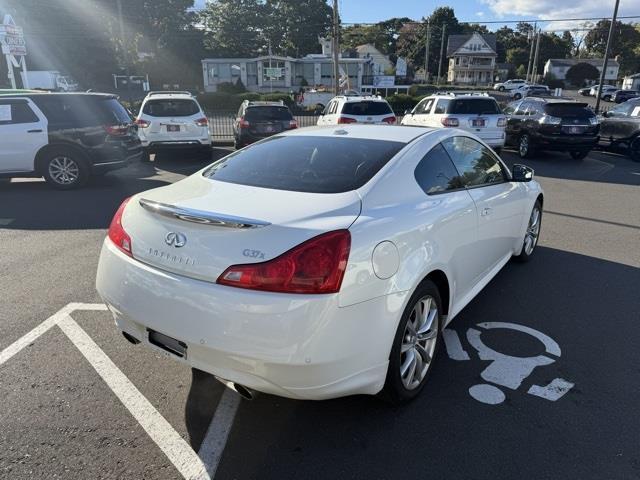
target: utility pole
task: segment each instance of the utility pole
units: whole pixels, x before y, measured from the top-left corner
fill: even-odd
[[[338,4],[338,0],[333,0],[333,36],[332,40],[333,54],[333,62],[334,84],[334,94],[338,96],[340,92],[339,79],[339,27]]]
[[[611,22],[607,40],[603,62],[602,70],[600,75],[599,86],[597,90],[597,96],[595,108],[595,112],[599,113],[600,102],[601,98],[602,86],[604,84],[610,49],[613,32],[615,23],[617,18],[617,14],[619,5],[619,0],[616,0],[614,8],[613,16]]]
[[[541,30],[542,29],[538,30],[534,60],[534,62],[532,68],[532,83],[536,82],[537,73],[538,71],[537,64],[538,66],[539,50],[541,34]]]
[[[123,19],[122,10],[122,5],[121,0],[117,0],[118,15],[120,35],[123,49],[123,56],[125,63],[125,71],[127,82],[127,95],[129,103],[132,102],[131,81],[130,69],[129,64],[129,58],[127,50],[127,44],[125,35]]]
[[[530,30],[528,36],[531,42],[530,53],[528,63],[526,77],[525,79],[528,83],[530,75],[533,61],[533,60],[535,41],[536,40],[535,33],[537,30],[537,23],[535,23],[534,26],[533,32],[531,31]]]
[[[441,45],[439,62],[438,65],[438,72],[437,85],[438,87],[440,83],[441,71],[442,63],[444,52],[444,42],[446,30],[446,24],[442,24],[442,28]]]
[[[428,73],[429,69],[428,64],[429,66],[430,41],[430,20],[427,20],[426,42],[425,49],[425,84],[428,83],[428,79],[429,77]]]

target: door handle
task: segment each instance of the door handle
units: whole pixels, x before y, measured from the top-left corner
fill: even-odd
[[[490,215],[493,209],[490,207],[484,207],[481,212],[481,216],[486,216]]]
[[[31,130],[28,130],[27,133],[41,133],[44,131],[41,129],[35,129]]]

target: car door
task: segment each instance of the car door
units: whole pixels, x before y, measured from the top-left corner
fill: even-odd
[[[511,145],[516,144],[521,132],[521,128],[526,106],[525,101],[519,100],[509,104],[505,110],[505,114],[507,115],[507,124],[505,130],[507,143]]]
[[[446,113],[450,100],[449,98],[439,98],[435,100],[434,105],[430,114],[426,115],[425,126],[429,127],[438,128],[442,128],[442,118]]]
[[[628,137],[633,129],[632,127],[635,123],[631,115],[636,107],[640,107],[640,102],[637,103],[628,101],[618,105],[610,110],[601,118],[600,135],[600,139],[601,143],[608,145],[619,141]]]
[[[13,172],[30,172],[34,170],[34,163],[37,152],[44,146],[48,144],[48,137],[47,120],[42,112],[31,100],[24,98],[7,98],[0,100],[0,172],[6,173]]]
[[[485,266],[482,258],[477,256],[476,245],[478,233],[478,219],[475,203],[463,183],[450,157],[442,144],[437,144],[420,159],[414,171],[414,178],[425,194],[427,201],[421,203],[422,207],[416,209],[416,223],[419,227],[420,243],[438,252],[439,259],[446,264],[455,280],[455,297],[462,298],[471,291],[484,271]],[[422,225],[429,223],[429,227],[425,229]],[[424,214],[425,220],[420,219]]]
[[[489,148],[472,138],[464,136],[454,136],[442,142],[457,170],[466,189],[474,200],[478,216],[478,237],[476,254],[483,260],[483,274],[487,274],[498,264],[511,256],[521,234],[521,229],[526,201],[526,192],[519,183],[511,182],[508,170]]]
[[[435,98],[425,98],[421,103],[421,107],[415,116],[415,121],[414,125],[425,127],[429,127],[429,116],[435,102]]]

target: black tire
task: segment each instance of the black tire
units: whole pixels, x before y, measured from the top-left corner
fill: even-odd
[[[515,93],[514,96],[514,100],[518,100],[522,98],[522,95],[519,93]]]
[[[45,152],[39,161],[40,171],[48,184],[57,189],[62,190],[71,190],[85,185],[88,180],[90,173],[88,163],[84,155],[78,151],[74,149],[66,147],[54,147]]]
[[[577,150],[573,151],[570,151],[569,153],[572,159],[577,160],[582,160],[588,156],[589,150]]]
[[[523,241],[522,249],[520,254],[513,257],[514,260],[521,263],[527,262],[535,253],[541,231],[542,217],[543,216],[542,205],[539,199],[537,199],[532,209]],[[527,237],[535,231],[535,237],[533,240],[533,248],[527,252]],[[532,223],[534,212],[537,209],[539,213],[537,221],[537,229],[532,230]]]
[[[389,360],[388,370],[384,387],[380,394],[381,398],[393,404],[398,405],[410,401],[419,395],[427,382],[433,368],[434,363],[437,356],[441,340],[442,309],[440,295],[438,290],[434,283],[429,280],[425,280],[418,287],[411,297],[403,313],[394,338]],[[408,360],[409,351],[402,353],[401,349],[403,344],[413,343],[416,345],[417,336],[413,335],[413,339],[409,339],[407,333],[407,324],[415,320],[414,309],[424,298],[429,298],[437,310],[434,317],[432,325],[427,331],[430,335],[423,348],[428,350],[432,348],[430,361],[426,362],[424,357],[414,348],[412,351],[416,362],[420,362],[427,369],[424,375],[417,385],[408,389],[402,379],[401,368],[403,361],[403,354],[405,357],[404,362]],[[419,365],[415,363],[414,370]],[[430,312],[433,307],[428,307]]]
[[[498,89],[498,91],[503,92],[505,91],[505,87],[504,86],[500,86]]]
[[[629,148],[629,156],[633,162],[640,162],[640,137],[638,137],[632,141]]]
[[[533,149],[530,136],[527,134],[522,134],[519,139],[518,144],[518,153],[521,158],[530,158],[533,153]]]
[[[150,154],[149,150],[145,149],[144,149],[141,157],[140,160],[143,163],[148,163],[152,160],[150,158]]]
[[[602,99],[607,102],[611,102],[611,95],[605,95]]]
[[[241,148],[243,148],[242,147],[239,142],[239,141],[235,136],[234,139],[234,149],[237,150]]]

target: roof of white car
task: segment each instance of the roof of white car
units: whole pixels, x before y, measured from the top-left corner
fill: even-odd
[[[169,92],[165,93],[159,92],[155,92],[151,95],[147,95],[144,100],[147,101],[153,99],[153,100],[160,99],[160,100],[167,99],[189,99],[196,100],[190,93],[174,92]]]
[[[374,101],[387,103],[385,99],[380,96],[376,95],[339,95],[333,98],[343,100],[347,102]]]
[[[375,125],[352,124],[350,125],[339,125],[312,127],[288,131],[282,135],[307,136],[332,136],[346,138],[370,139],[408,143],[421,136],[436,130],[432,128],[405,126]]]

